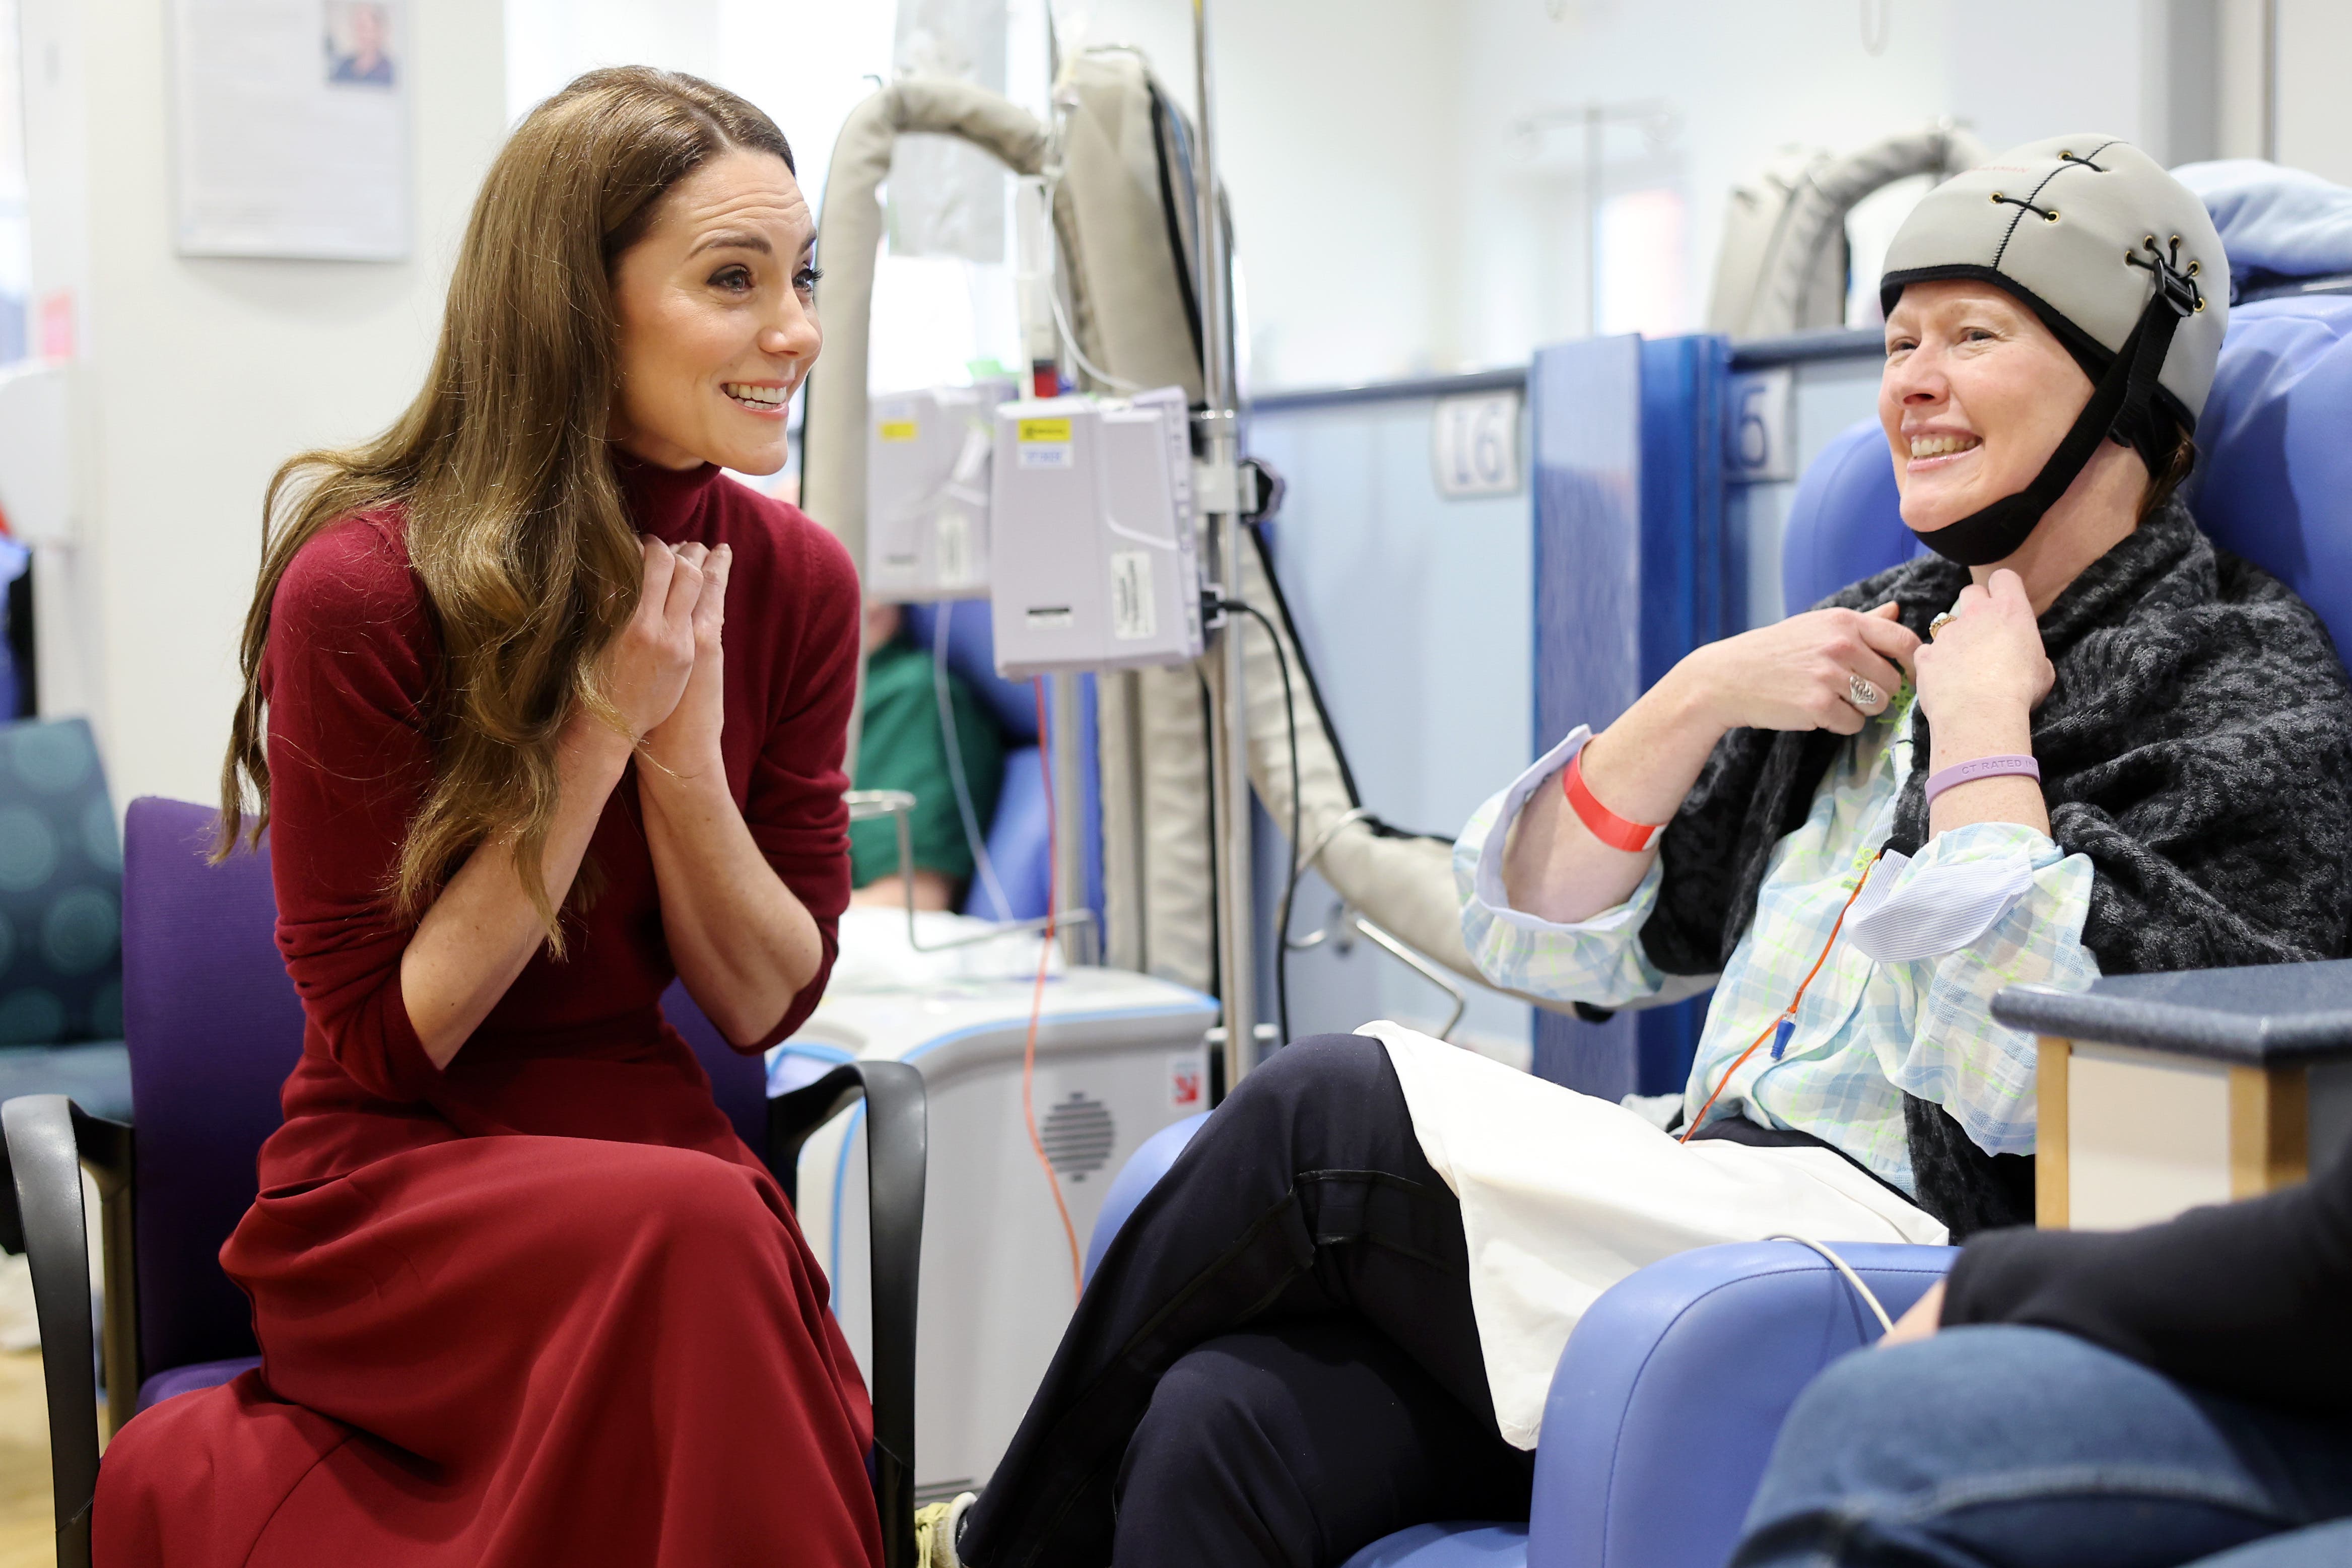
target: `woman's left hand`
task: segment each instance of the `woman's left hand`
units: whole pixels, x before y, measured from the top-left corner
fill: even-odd
[[[683,779],[723,767],[719,744],[724,715],[722,638],[725,598],[731,561],[731,547],[723,544],[713,549],[691,543],[677,547],[677,554],[701,568],[704,584],[693,613],[696,659],[686,689],[669,717],[647,733],[643,746],[650,760],[670,774]]]
[[[2012,720],[2028,716],[2051,692],[2055,671],[2042,646],[2036,616],[2017,573],[2004,569],[1994,572],[1987,584],[1963,590],[1953,609],[1954,619],[1914,654],[1919,706],[1938,729],[1975,719]]]

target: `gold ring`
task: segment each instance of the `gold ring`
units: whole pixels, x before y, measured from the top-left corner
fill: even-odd
[[[1931,620],[1928,626],[1928,636],[1930,641],[1934,640],[1945,627],[1958,618],[1954,612],[1947,612],[1939,613]]]

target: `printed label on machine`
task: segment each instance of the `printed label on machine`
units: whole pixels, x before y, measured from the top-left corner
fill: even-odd
[[[1153,637],[1157,631],[1152,565],[1149,551],[1116,551],[1109,556],[1113,636],[1119,640],[1140,640]]]
[[[972,581],[971,528],[969,517],[960,510],[950,507],[940,510],[935,520],[934,539],[937,579],[943,587],[963,587]]]
[[[1188,1053],[1170,1057],[1168,1063],[1170,1095],[1169,1105],[1173,1110],[1191,1112],[1205,1109],[1205,1072],[1202,1058],[1196,1054]]]
[[[1019,465],[1025,468],[1068,468],[1074,465],[1071,419],[1062,418],[1025,418],[1018,421],[1016,441]]]
[[[918,423],[911,420],[886,420],[878,423],[878,438],[884,443],[905,443],[916,441],[918,434]]]

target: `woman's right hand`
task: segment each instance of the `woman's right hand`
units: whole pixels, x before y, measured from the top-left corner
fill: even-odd
[[[672,714],[686,689],[696,662],[695,611],[705,578],[698,562],[679,554],[656,538],[643,538],[643,574],[641,600],[634,617],[604,655],[604,690],[626,724],[633,747]]]
[[[1867,612],[1833,609],[1807,612],[1708,645],[1692,653],[1675,673],[1696,684],[1705,709],[1724,731],[1738,727],[1792,731],[1825,728],[1845,736],[1858,733],[1868,717],[1885,712],[1908,671],[1920,638],[1895,619],[1900,607],[1891,601]],[[1852,678],[1858,676],[1874,687],[1874,701],[1859,708],[1853,700]]]

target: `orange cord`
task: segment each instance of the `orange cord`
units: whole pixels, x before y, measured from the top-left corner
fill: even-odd
[[[1033,1090],[1036,1046],[1045,983],[1056,934],[1058,883],[1058,851],[1046,705],[1042,677],[1033,677],[1048,838],[1048,903],[1025,1043],[1021,1087],[1023,1113],[1029,1141],[1045,1176],[1068,1245],[1073,1270],[1074,1295],[1083,1293],[1082,1257],[1056,1174],[1044,1148],[1034,1109]]]
[[[1867,867],[1847,899],[1819,956],[1799,988],[1784,1013],[1776,1017],[1759,1036],[1736,1059],[1677,1141],[1685,1143],[1704,1125],[1706,1114],[1740,1067],[1786,1022],[1792,1023],[1805,993],[1822,967],[1843,925],[1843,922],[1867,880]]]

